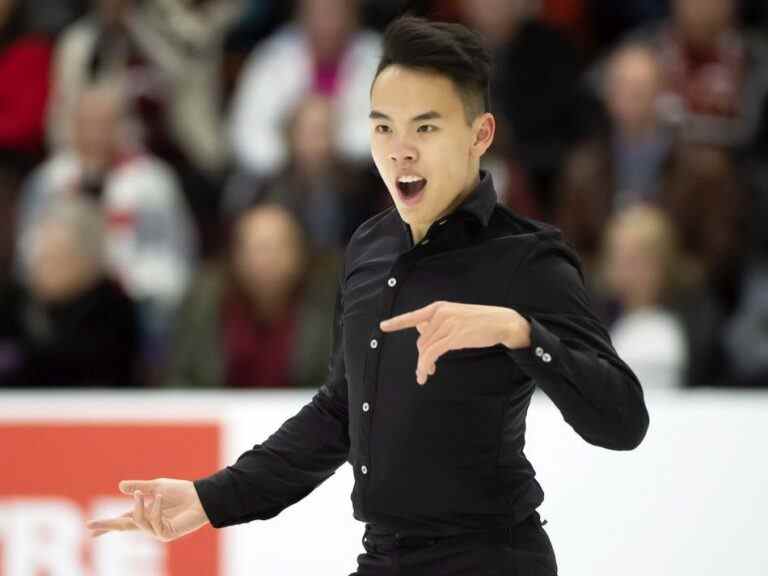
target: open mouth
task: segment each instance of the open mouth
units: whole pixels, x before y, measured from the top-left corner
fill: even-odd
[[[427,184],[427,180],[424,178],[413,176],[406,176],[397,179],[396,185],[404,200],[415,200],[419,194]]]

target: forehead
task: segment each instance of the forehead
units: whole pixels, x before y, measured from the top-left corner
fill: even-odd
[[[435,111],[446,117],[463,114],[463,104],[457,89],[450,78],[435,72],[423,71],[392,65],[384,69],[374,81],[371,92],[371,108],[395,118],[400,116],[409,118],[427,111]]]

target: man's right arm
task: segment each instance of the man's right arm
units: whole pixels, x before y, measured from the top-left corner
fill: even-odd
[[[330,476],[346,459],[349,451],[347,387],[342,339],[342,290],[341,283],[337,293],[334,317],[333,340],[327,380],[310,402],[284,424],[264,442],[243,453],[235,463],[208,477],[196,480],[194,485],[207,516],[213,526],[217,528],[273,517],[289,506],[299,501]]]

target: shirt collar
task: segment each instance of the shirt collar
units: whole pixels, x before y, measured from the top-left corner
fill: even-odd
[[[485,226],[487,226],[497,201],[497,196],[492,179],[491,174],[484,170],[481,170],[479,183],[473,191],[464,200],[456,209],[456,212],[462,212],[470,214],[476,218]]]
[[[491,174],[484,170],[480,170],[480,176],[478,185],[476,187],[451,214],[446,217],[450,218],[453,214],[462,213],[473,217],[485,227],[488,225],[495,206],[497,202],[497,196]],[[410,236],[410,228],[408,224],[401,219],[403,228]]]

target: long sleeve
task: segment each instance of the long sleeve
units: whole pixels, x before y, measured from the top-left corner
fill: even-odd
[[[207,515],[214,527],[218,528],[276,516],[284,509],[300,500],[333,474],[347,458],[349,450],[347,383],[342,341],[342,293],[340,288],[336,300],[332,350],[329,361],[329,373],[326,381],[310,402],[284,424],[263,443],[242,454],[235,463],[208,477],[195,481],[195,486]]]
[[[573,251],[561,241],[559,232],[554,239],[550,236],[539,239],[515,272],[510,293],[510,304],[531,323],[531,347],[509,350],[510,355],[559,408],[566,422],[589,443],[611,449],[628,450],[637,447],[645,436],[649,423],[649,419],[640,382],[630,368],[619,358],[604,327],[591,311],[579,262]]]

